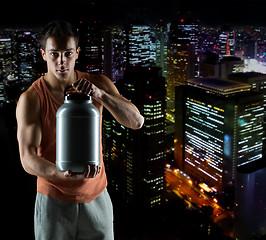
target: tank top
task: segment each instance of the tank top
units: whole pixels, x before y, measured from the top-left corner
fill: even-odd
[[[99,196],[107,186],[107,182],[102,153],[102,136],[101,135],[100,143],[100,158],[101,172],[94,178],[89,178],[82,180],[67,181],[42,178],[43,177],[37,177],[37,192],[62,201],[76,203],[86,203],[90,202]],[[56,113],[58,109],[62,104],[55,99],[48,88],[43,77],[41,77],[32,84],[33,87],[39,95],[41,112],[40,113],[42,129],[42,137],[40,146],[38,148],[38,155],[43,158],[53,163],[56,163]],[[85,78],[89,80],[89,74],[76,71],[78,79]],[[102,133],[102,115],[101,113],[100,124],[100,136]],[[99,109],[99,103],[93,100],[93,104]]]

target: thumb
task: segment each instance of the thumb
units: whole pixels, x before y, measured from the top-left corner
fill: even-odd
[[[65,172],[64,171],[64,176],[67,177],[71,177],[71,171],[69,170]]]

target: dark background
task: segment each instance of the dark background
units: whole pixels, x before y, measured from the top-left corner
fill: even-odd
[[[108,24],[115,24],[124,23],[133,19],[143,20],[146,23],[156,23],[161,19],[166,21],[170,20],[178,14],[189,16],[200,20],[202,24],[215,25],[225,24],[242,25],[256,24],[255,25],[265,26],[266,22],[264,8],[264,0],[258,0],[192,0],[93,0],[77,0],[73,1],[67,0],[63,1],[41,0],[35,1],[30,0],[26,1],[1,1],[1,7],[0,26],[24,25],[37,26],[55,19],[63,19],[71,21],[79,21],[79,18],[88,17],[93,14],[99,19]]]

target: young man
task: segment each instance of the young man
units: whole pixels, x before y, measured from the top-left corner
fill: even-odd
[[[79,55],[78,38],[77,33],[71,24],[61,21],[55,21],[45,27],[41,35],[41,53],[43,58],[47,63],[48,70],[45,76],[36,80],[28,90],[21,95],[17,108],[18,138],[21,162],[26,172],[37,177],[37,193],[35,206],[34,229],[36,240],[43,240],[51,239],[58,240],[89,239],[113,240],[113,219],[112,204],[106,189],[107,181],[101,152],[100,166],[88,166],[83,173],[59,172],[56,168],[55,162],[56,148],[56,111],[64,102],[64,89],[71,84],[75,90],[87,94],[93,93],[93,102],[102,115],[103,106],[111,113],[118,122],[127,127],[134,129],[141,128],[144,120],[137,108],[120,94],[110,79],[103,75],[91,75],[74,70],[75,62]]]

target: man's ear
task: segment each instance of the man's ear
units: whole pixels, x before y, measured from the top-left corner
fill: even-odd
[[[45,50],[44,50],[41,48],[40,50],[42,57],[44,61],[47,61],[46,57]]]
[[[79,55],[80,49],[80,47],[78,47],[76,51],[77,54],[76,59],[77,60]]]

